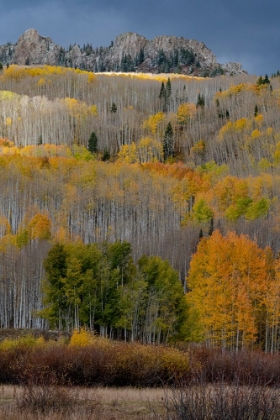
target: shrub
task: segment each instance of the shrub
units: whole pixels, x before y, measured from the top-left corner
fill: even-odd
[[[72,346],[84,347],[88,346],[93,343],[93,335],[89,332],[82,328],[80,331],[76,330],[75,329],[71,337],[69,345]]]
[[[275,388],[269,388],[265,386],[253,386],[247,387],[236,385],[229,386],[221,383],[215,386],[211,386],[201,383],[200,385],[184,387],[178,390],[174,390],[172,396],[166,397],[166,419],[171,420],[192,420],[225,419],[229,420],[244,419],[279,419],[280,413],[280,409],[279,390]]]

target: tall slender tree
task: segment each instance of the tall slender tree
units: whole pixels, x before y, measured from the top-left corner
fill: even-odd
[[[163,150],[164,156],[164,160],[167,160],[169,157],[173,157],[174,155],[174,138],[173,129],[171,123],[169,122],[166,128],[164,135]]]

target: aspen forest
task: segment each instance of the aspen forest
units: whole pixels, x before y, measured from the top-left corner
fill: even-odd
[[[233,351],[256,349],[269,353],[277,353],[280,345],[280,76],[262,77],[247,75],[201,78],[175,74],[95,73],[65,67],[9,65],[0,73],[0,328],[54,330],[70,332],[84,328],[106,338],[146,344],[179,344],[201,343],[211,348],[219,347]]]

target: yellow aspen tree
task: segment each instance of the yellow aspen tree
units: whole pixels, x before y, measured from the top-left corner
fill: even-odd
[[[190,291],[187,295],[187,300],[190,306],[190,313],[198,315],[197,329],[203,331],[204,338],[209,345],[218,345],[235,349],[253,345],[257,339],[263,326],[261,316],[263,302],[267,281],[267,264],[266,251],[261,249],[245,235],[238,236],[233,232],[229,232],[224,238],[219,231],[214,231],[210,238],[203,238],[199,244],[197,250],[192,259],[187,282]]]
[[[135,143],[133,141],[131,145],[126,144],[122,146],[118,154],[118,160],[128,163],[135,163],[138,161],[137,152],[137,147]]]
[[[188,102],[179,105],[177,111],[177,120],[179,124],[185,124],[195,115],[196,111],[196,105],[193,103],[188,103]]]
[[[155,136],[158,133],[160,126],[163,131],[162,121],[163,122],[165,118],[165,116],[163,112],[158,112],[157,114],[153,115],[151,115],[148,119],[144,121],[143,126],[143,128],[145,128],[149,130],[151,134]]]
[[[28,224],[28,229],[31,239],[49,239],[51,236],[51,222],[48,216],[40,213],[38,213],[32,218]]]
[[[142,138],[137,146],[137,152],[139,160],[141,163],[150,162],[154,162],[161,161],[163,158],[163,147],[161,142],[153,139],[149,137],[144,137],[146,138]]]

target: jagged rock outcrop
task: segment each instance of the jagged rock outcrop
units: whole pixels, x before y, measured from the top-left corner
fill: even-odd
[[[15,47],[12,62],[19,65],[38,64],[55,64],[57,59],[56,55],[57,51],[57,45],[53,42],[51,38],[47,37],[40,36],[35,29],[30,29],[21,35]]]
[[[81,47],[77,45],[71,46],[66,50],[53,42],[51,38],[42,36],[34,29],[29,29],[21,36],[16,44],[12,44],[0,46],[0,61],[4,64],[11,63],[21,65],[40,65],[44,64],[68,66],[99,72],[105,71],[126,72],[135,71],[139,72],[164,73],[172,72],[202,76],[215,76],[221,74],[239,74],[244,72],[240,63],[231,63],[221,64],[217,63],[215,55],[203,43],[196,40],[189,40],[182,37],[168,36],[159,36],[152,40],[148,40],[143,36],[130,32],[117,36],[114,42],[108,47],[93,48],[89,43]]]

